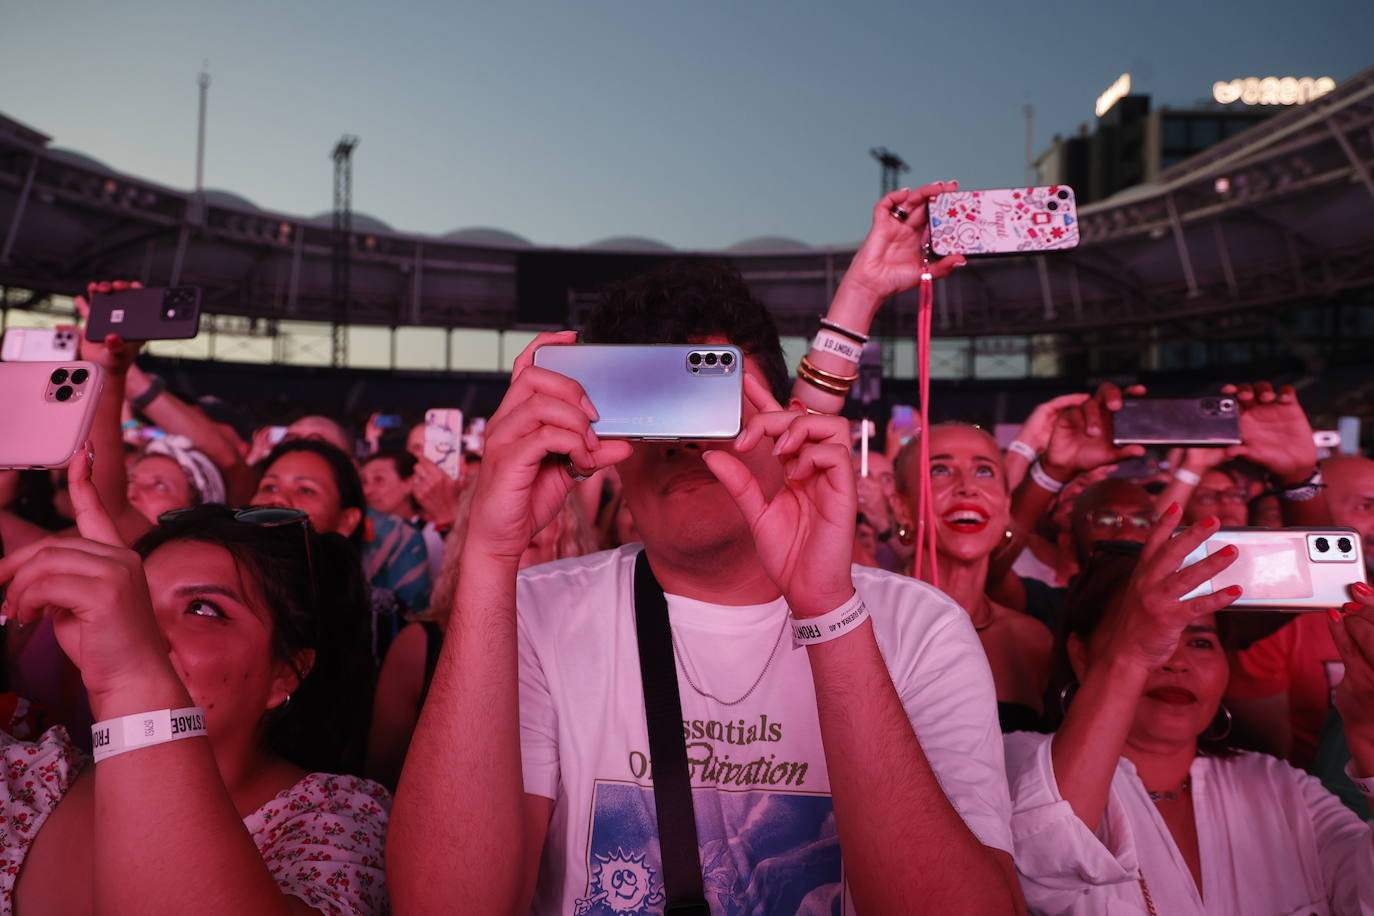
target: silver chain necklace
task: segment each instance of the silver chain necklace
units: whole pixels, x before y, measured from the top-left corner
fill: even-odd
[[[744,694],[734,701],[727,701],[701,688],[691,677],[678,644],[675,634],[670,625],[670,636],[678,666],[688,683],[698,695],[711,699],[724,706],[731,707],[744,702],[754,691],[759,685],[770,668],[787,629],[789,615],[784,615],[783,624],[780,629],[773,648],[761,672]]]
[[[1176,801],[1184,794],[1188,793],[1191,787],[1189,778],[1185,778],[1182,782],[1177,792],[1170,791],[1162,792],[1147,789],[1147,793],[1151,800],[1156,803],[1163,801],[1171,802]]]

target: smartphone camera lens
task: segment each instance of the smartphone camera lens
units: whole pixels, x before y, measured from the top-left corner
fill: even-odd
[[[70,399],[73,393],[73,389],[69,386],[64,385],[55,392],[55,398],[60,402],[64,402]]]
[[[732,354],[728,353],[724,353],[720,355],[720,363],[724,366],[728,366],[732,364],[733,360]]]
[[[688,360],[691,365],[698,366],[702,363],[702,355],[698,352],[693,352],[689,354]]]
[[[1348,553],[1352,551],[1353,545],[1350,539],[1345,537],[1337,539],[1337,549],[1343,553]]]
[[[1069,191],[1060,189],[1057,193],[1057,197],[1062,200],[1066,200],[1069,196]]]
[[[717,357],[715,353],[707,353],[704,358],[706,365],[711,366],[715,365],[717,361]]]
[[[1232,412],[1235,408],[1235,404],[1234,400],[1227,398],[1229,399],[1222,399],[1219,403],[1219,408],[1224,412]]]
[[[56,369],[51,375],[50,380],[53,385],[60,385],[67,381],[68,373],[66,369]]]
[[[1319,537],[1314,540],[1314,545],[1319,553],[1327,553],[1330,549],[1330,544],[1326,537]]]
[[[73,385],[81,385],[86,381],[89,375],[88,371],[84,369],[77,369],[72,371],[71,376],[71,381]]]
[[[1049,200],[1046,205],[1049,210],[1054,211],[1058,209],[1058,202],[1054,200]]]
[[[167,309],[164,314],[166,318],[170,319],[174,318],[176,314],[176,310],[174,308],[170,309]]]

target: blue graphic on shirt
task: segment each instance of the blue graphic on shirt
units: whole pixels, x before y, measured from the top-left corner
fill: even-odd
[[[728,916],[763,916],[793,912],[807,916],[840,916],[843,909],[841,858],[830,796],[769,792],[727,792],[714,789],[693,789],[706,899],[713,912]],[[577,901],[576,916],[645,916],[662,913],[664,900],[660,856],[652,789],[624,783],[599,781],[594,792],[586,895]]]

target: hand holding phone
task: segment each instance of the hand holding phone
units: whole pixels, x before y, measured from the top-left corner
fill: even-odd
[[[962,254],[968,256],[1042,252],[1075,248],[1080,240],[1073,188],[1063,185],[950,192],[938,195],[930,204],[931,250],[938,255]]]
[[[201,290],[193,285],[167,288],[131,288],[120,290],[95,292],[90,298],[85,339],[100,343],[108,334],[116,334],[125,340],[138,341],[194,338],[198,333],[200,320]]]
[[[657,440],[698,440],[735,438],[741,431],[743,366],[741,351],[731,345],[575,345],[542,346],[534,352],[534,365],[562,374],[579,382],[600,416],[591,426],[598,437]]]
[[[1238,553],[1234,562],[1189,592],[1186,598],[1217,593],[1230,586],[1240,586],[1242,594],[1230,607],[1234,610],[1303,611],[1324,611],[1344,605],[1349,599],[1349,588],[1354,582],[1367,583],[1360,534],[1352,528],[1221,528],[1188,554],[1185,565],[1234,547]]]

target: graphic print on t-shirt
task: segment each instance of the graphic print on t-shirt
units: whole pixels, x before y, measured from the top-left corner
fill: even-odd
[[[831,799],[828,794],[695,788],[693,794],[705,895],[713,911],[731,916],[765,916],[778,913],[839,914],[843,911],[841,858]],[[646,916],[663,911],[664,890],[652,788],[625,782],[597,780],[594,792],[587,860],[588,888],[577,902],[575,916]]]

